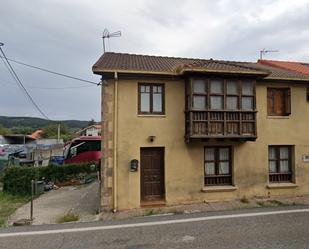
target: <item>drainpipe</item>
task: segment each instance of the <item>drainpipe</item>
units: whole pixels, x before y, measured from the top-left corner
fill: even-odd
[[[113,148],[114,146],[113,155],[113,175],[114,179],[113,184],[113,211],[114,213],[117,212],[117,152],[118,132],[118,74],[116,71],[114,74],[114,83],[115,81],[114,88],[114,109],[113,122],[114,126],[113,129],[114,133],[113,140]]]

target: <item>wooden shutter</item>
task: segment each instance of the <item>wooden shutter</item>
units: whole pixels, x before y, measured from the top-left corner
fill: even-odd
[[[290,115],[291,113],[291,93],[290,89],[286,89],[284,93],[285,93],[285,97],[284,95],[285,101],[285,113],[286,115]]]
[[[274,111],[274,107],[273,94],[273,89],[267,89],[267,109],[268,115],[272,115]]]

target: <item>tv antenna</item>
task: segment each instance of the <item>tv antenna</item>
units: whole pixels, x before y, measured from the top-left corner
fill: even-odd
[[[266,50],[266,48],[264,48],[264,49],[260,51],[260,60],[264,59],[263,58],[263,54],[264,55],[268,53],[279,52],[279,50]]]
[[[108,39],[114,37],[120,37],[121,35],[121,31],[118,31],[110,33],[107,29],[104,29],[102,37],[103,41],[103,50],[104,54],[106,50],[105,47],[105,41],[106,37]]]

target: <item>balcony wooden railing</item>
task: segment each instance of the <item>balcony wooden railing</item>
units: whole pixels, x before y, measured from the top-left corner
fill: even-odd
[[[186,140],[188,141],[193,138],[230,138],[252,140],[256,140],[256,111],[241,111],[211,110],[190,110],[186,112]]]

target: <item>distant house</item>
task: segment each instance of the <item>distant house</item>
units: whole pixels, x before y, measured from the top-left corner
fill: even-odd
[[[44,132],[44,131],[40,129],[35,131],[29,136],[32,137],[34,139],[38,139],[42,137],[42,135]]]
[[[96,125],[92,125],[80,130],[81,131],[79,131],[75,133],[79,136],[101,136],[101,125],[95,124]]]

